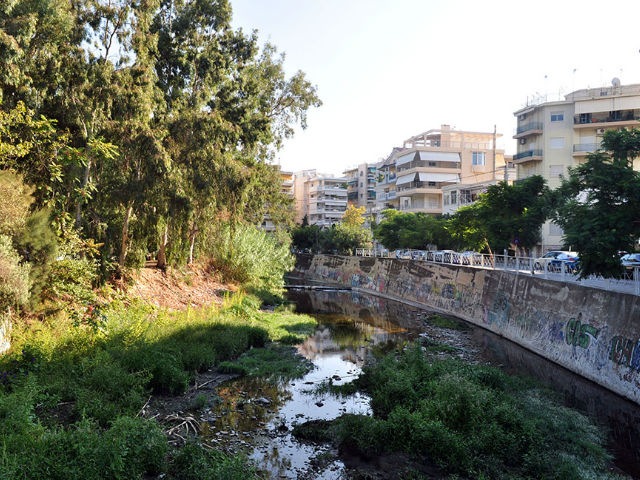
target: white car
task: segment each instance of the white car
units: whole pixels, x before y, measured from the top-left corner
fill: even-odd
[[[534,264],[534,270],[539,271],[550,271],[550,262],[553,260],[568,260],[579,257],[578,256],[577,252],[565,251],[550,251],[541,257],[535,259]]]

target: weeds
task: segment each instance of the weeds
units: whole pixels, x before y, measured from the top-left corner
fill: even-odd
[[[240,361],[246,370],[261,373],[277,371],[289,375],[297,375],[301,366],[293,355],[281,358],[284,351],[265,349],[269,342],[293,335],[300,340],[314,328],[314,319],[285,312],[265,313],[258,310],[260,301],[254,297],[239,294],[228,298],[224,306],[170,313],[135,302],[126,305],[116,302],[103,311],[105,318],[102,328],[96,329],[61,315],[46,323],[36,323],[16,328],[12,351],[0,360],[0,479],[30,479],[141,478],[162,473],[169,479],[209,478],[214,479],[256,478],[246,460],[212,452],[194,444],[172,454],[166,435],[156,422],[137,417],[151,393],[178,394],[185,392],[196,373],[238,359],[245,351],[250,353]],[[196,410],[206,406],[207,397],[196,396],[191,407]],[[201,467],[197,470],[184,466],[192,461]]]
[[[451,359],[436,359],[424,353],[420,344],[399,353],[388,355],[376,364],[365,368],[364,373],[354,384],[370,395],[374,416],[345,415],[328,425],[300,426],[295,432],[300,436],[319,440],[330,436],[344,450],[371,457],[386,453],[395,452],[410,455],[421,462],[434,463],[446,472],[472,478],[519,479],[529,478],[564,479],[612,478],[606,468],[610,458],[604,448],[604,435],[582,414],[561,406],[552,394],[529,380],[507,375],[497,368],[467,364]]]

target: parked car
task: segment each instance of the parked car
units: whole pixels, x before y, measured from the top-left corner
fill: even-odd
[[[473,251],[465,251],[459,254],[460,262],[463,265],[474,265],[481,264],[482,260],[482,256],[480,253]]]
[[[574,273],[578,271],[579,265],[579,257],[576,255],[570,255],[562,253],[562,254],[553,259],[549,262],[548,269],[549,271],[558,272]]]
[[[640,253],[631,253],[625,255],[621,257],[621,262],[623,266],[627,269],[631,270],[635,267],[640,267]]]
[[[411,257],[413,260],[417,260],[422,261],[426,259],[426,253],[425,251],[417,250],[413,250],[415,251],[411,251]]]
[[[534,270],[543,270],[550,271],[550,262],[555,259],[558,259],[561,255],[565,256],[559,259],[570,257],[576,257],[579,255],[575,252],[567,251],[549,251],[544,256],[534,259]]]

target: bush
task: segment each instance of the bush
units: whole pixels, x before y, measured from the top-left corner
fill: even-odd
[[[284,273],[291,270],[294,265],[294,259],[290,252],[290,246],[288,242],[280,242],[274,236],[255,227],[247,225],[239,225],[232,239],[229,225],[224,225],[214,231],[204,248],[204,255],[208,256],[210,265],[216,270],[222,273],[224,281],[237,282],[257,291],[266,291],[276,295],[282,293],[284,282]]]
[[[341,448],[370,456],[386,452],[403,452],[429,463],[434,462],[448,472],[478,478],[527,478],[566,479],[609,478],[606,466],[610,458],[604,447],[604,434],[579,412],[562,407],[552,394],[531,381],[509,376],[497,368],[467,364],[451,359],[435,359],[423,353],[420,347],[416,346],[400,353],[387,356],[374,366],[365,367],[364,375],[356,381],[357,385],[370,395],[374,417],[348,415],[339,418],[332,427]]]
[[[0,235],[0,313],[11,307],[20,306],[26,304],[29,298],[29,292],[31,284],[29,279],[30,267],[28,263],[22,264],[20,255],[14,249],[10,238],[4,235]]]
[[[230,457],[220,452],[208,450],[203,447],[199,444],[194,442],[188,444],[178,452],[170,468],[171,475],[177,480],[252,480],[258,478],[253,468],[244,457]]]

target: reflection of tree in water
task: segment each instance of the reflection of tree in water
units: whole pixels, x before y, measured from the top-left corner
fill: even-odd
[[[218,389],[218,395],[222,401],[210,410],[215,419],[203,429],[203,434],[206,438],[208,432],[226,431],[249,432],[257,430],[262,422],[266,422],[272,418],[275,411],[279,409],[290,397],[290,393],[286,390],[284,382],[252,377],[245,377],[225,384]],[[271,402],[267,405],[250,400],[263,397]]]

